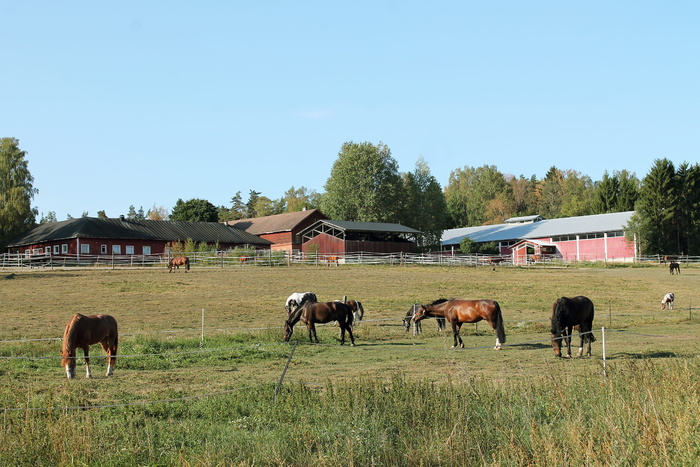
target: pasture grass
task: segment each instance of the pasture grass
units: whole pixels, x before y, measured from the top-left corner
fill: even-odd
[[[699,353],[700,318],[691,306],[698,302],[698,269],[684,268],[682,276],[670,276],[665,268],[571,268],[551,269],[352,266],[334,268],[297,266],[289,268],[192,269],[188,274],[149,269],[16,271],[12,279],[0,280],[0,368],[2,408],[0,462],[4,465],[435,465],[650,465],[695,465],[700,456]],[[425,303],[440,297],[495,298],[502,305],[508,341],[503,351],[493,351],[494,333],[485,323],[462,326],[466,348],[453,350],[451,333],[438,333],[436,323],[427,319],[419,336],[404,332],[400,321],[412,303]],[[357,347],[339,346],[337,327],[319,326],[320,345],[309,345],[305,327],[299,323],[290,343],[282,343],[283,302],[291,292],[310,290],[324,300],[351,298],[363,301],[366,319],[355,328]],[[114,314],[120,324],[120,351],[114,377],[105,377],[106,362],[98,346],[92,348],[93,379],[85,379],[83,365],[78,365],[76,380],[66,381],[58,356],[63,328],[74,312]],[[595,341],[592,358],[555,359],[549,342],[548,319],[554,298],[582,294],[596,303]],[[660,298],[670,290],[676,294],[676,310],[660,312]],[[601,326],[606,326],[606,360],[603,364]]]

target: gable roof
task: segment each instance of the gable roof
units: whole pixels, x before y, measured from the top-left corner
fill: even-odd
[[[590,233],[608,232],[623,230],[635,211],[622,212],[544,220],[532,223],[506,224],[489,225],[446,230],[442,233],[442,246],[457,245],[466,237],[477,242],[489,242],[508,241]]]
[[[233,221],[229,221],[227,224],[238,229],[240,229],[252,234],[257,235],[291,231],[308,218],[325,219],[325,216],[317,209],[310,209],[312,210],[301,211],[281,214]]]
[[[395,233],[416,234],[420,234],[421,232],[401,224],[395,223],[367,222],[341,221],[326,219],[318,222],[329,225],[344,231],[357,232],[380,232]]]
[[[236,244],[265,245],[272,244],[268,240],[262,239],[250,233],[216,222],[195,222],[173,221],[143,220],[132,220],[116,218],[101,218],[85,217],[56,222],[42,224],[14,239],[8,246],[13,247],[75,238],[110,239],[154,240],[169,241],[184,241],[191,239],[196,242]]]

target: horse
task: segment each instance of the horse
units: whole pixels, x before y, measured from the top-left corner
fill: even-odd
[[[353,313],[353,325],[358,322],[362,321],[363,316],[364,314],[364,310],[363,306],[361,302],[356,300],[347,300],[344,302],[341,300],[335,300],[335,302],[339,302],[344,303],[350,307]]]
[[[306,292],[304,293],[292,293],[287,299],[285,303],[285,308],[288,314],[289,315],[299,307],[308,301],[316,302],[318,301],[316,295],[312,292]],[[294,307],[294,310],[291,309]]]
[[[675,297],[673,293],[667,293],[663,298],[661,302],[661,310],[665,310],[667,308],[671,311],[674,307],[674,303]]]
[[[552,344],[556,356],[561,357],[562,340],[565,340],[567,347],[567,357],[571,359],[571,335],[574,327],[578,325],[580,340],[580,345],[578,355],[580,358],[583,354],[584,341],[588,343],[587,350],[587,355],[591,357],[591,343],[596,340],[592,333],[592,324],[594,317],[594,306],[591,300],[584,296],[579,296],[571,298],[562,297],[554,301],[552,308],[551,327]]]
[[[184,266],[186,273],[190,268],[190,261],[188,257],[174,257],[169,261],[168,268],[169,272],[172,272],[173,268],[177,269],[179,272],[179,266]]]
[[[327,266],[335,265],[336,267],[338,266],[339,260],[338,256],[329,256],[327,259]]]
[[[112,376],[116,360],[118,345],[118,330],[117,323],[114,317],[102,314],[87,316],[78,313],[73,316],[66,326],[63,338],[61,353],[62,357],[62,365],[65,369],[67,378],[72,380],[75,376],[76,358],[76,350],[82,347],[86,366],[86,377],[91,379],[92,375],[89,364],[89,345],[100,343],[109,358],[106,376]]]
[[[496,344],[494,349],[500,350],[502,344],[506,343],[506,338],[500,306],[496,301],[487,299],[475,300],[449,299],[451,300],[440,299],[428,305],[420,305],[413,319],[417,322],[431,316],[443,317],[451,324],[453,332],[454,340],[453,349],[458,345],[464,349],[464,344],[459,334],[462,323],[475,323],[485,319],[496,332]]]
[[[406,333],[411,329],[411,324],[413,324],[413,335],[415,335],[422,332],[422,323],[419,321],[417,322],[413,319],[421,304],[414,304],[408,311],[403,319],[403,323]],[[436,317],[437,322],[438,326],[438,332],[442,332],[444,330],[446,323],[445,317]]]
[[[289,317],[285,323],[284,330],[284,341],[288,343],[293,333],[295,324],[300,320],[307,325],[309,336],[309,341],[319,343],[315,327],[315,323],[327,323],[333,321],[337,321],[341,329],[341,345],[344,345],[345,339],[345,332],[347,331],[350,337],[351,345],[355,345],[352,329],[353,313],[351,308],[347,304],[340,302],[306,302],[304,305],[296,309]]]
[[[680,267],[679,263],[674,261],[670,263],[669,268],[670,274],[673,275],[675,271],[675,273],[680,274]]]

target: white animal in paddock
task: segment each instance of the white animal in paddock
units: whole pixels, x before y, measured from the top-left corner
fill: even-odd
[[[667,293],[663,298],[661,302],[661,308],[662,310],[667,309],[672,310],[674,306],[674,300],[675,298],[673,293]]]
[[[316,295],[312,292],[305,292],[303,293],[292,293],[287,299],[285,304],[285,308],[288,314],[291,314],[296,308],[300,307],[305,303],[310,301],[313,302],[318,302]]]

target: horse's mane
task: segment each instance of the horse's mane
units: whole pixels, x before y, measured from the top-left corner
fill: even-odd
[[[293,312],[289,315],[287,321],[285,322],[291,326],[292,326],[298,322],[300,320],[303,310],[307,304],[312,302],[307,302],[304,306],[300,306]]]
[[[566,304],[568,300],[566,297],[562,297],[557,299],[553,306],[552,316],[551,321],[551,329],[553,333],[558,332],[562,330],[562,321],[563,311],[565,310]]]
[[[440,298],[436,300],[429,304],[428,305],[428,306],[432,306],[436,305],[449,301],[449,300],[444,298]]]
[[[62,347],[62,353],[66,354],[69,353],[69,348],[72,347],[72,343],[75,341],[75,337],[77,332],[78,325],[80,321],[84,317],[82,314],[76,313],[71,319],[68,323],[65,330],[63,338]]]

